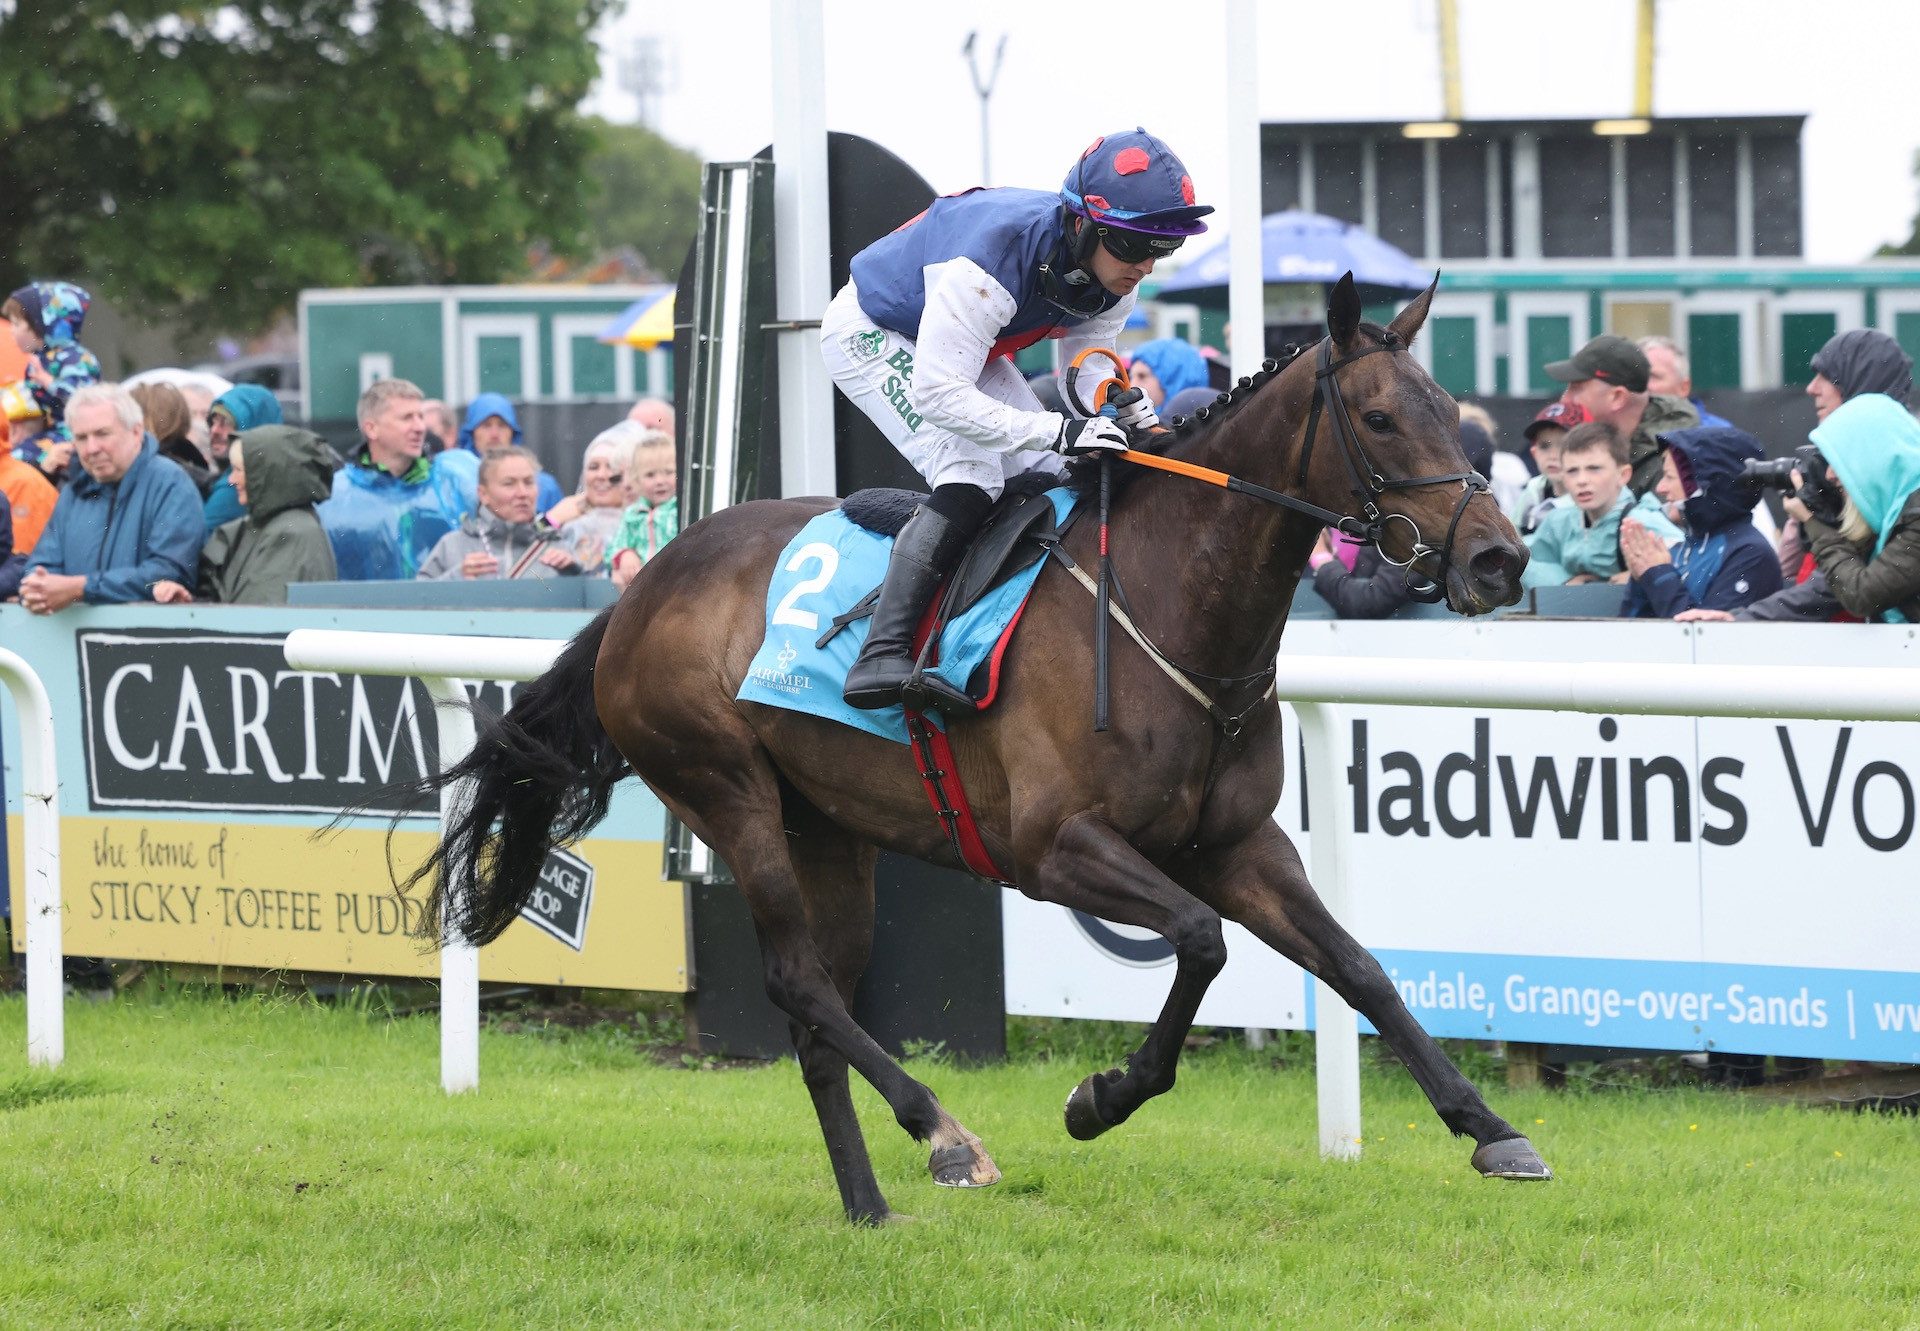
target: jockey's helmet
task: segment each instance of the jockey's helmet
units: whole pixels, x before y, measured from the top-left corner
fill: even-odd
[[[1207,231],[1202,218],[1214,211],[1211,206],[1195,204],[1195,189],[1185,166],[1164,142],[1141,128],[1099,137],[1084,150],[1062,184],[1061,198],[1068,210],[1086,220],[1086,240],[1099,236],[1119,257],[1133,261],[1170,254],[1189,236]]]

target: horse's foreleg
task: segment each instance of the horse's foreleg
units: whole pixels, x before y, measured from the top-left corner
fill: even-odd
[[[790,838],[790,855],[801,886],[813,940],[825,959],[836,991],[849,1010],[860,977],[868,963],[874,924],[873,873],[875,850],[825,828]],[[847,1060],[797,1021],[789,1026],[805,1083],[817,1113],[846,1215],[857,1224],[881,1224],[893,1216],[877,1182],[850,1093]]]
[[[1125,1121],[1141,1104],[1173,1087],[1180,1052],[1206,989],[1226,962],[1220,916],[1167,877],[1112,829],[1087,814],[1066,822],[1032,876],[1031,895],[1114,922],[1152,929],[1175,948],[1176,974],[1162,1010],[1141,1046],[1127,1058],[1125,1067],[1086,1077],[1070,1094],[1065,1111],[1068,1130],[1077,1139],[1088,1140]]]
[[[1451,1132],[1470,1137],[1479,1145],[1472,1162],[1482,1173],[1517,1179],[1548,1179],[1552,1174],[1521,1133],[1496,1114],[1407,1009],[1398,992],[1375,958],[1337,922],[1311,887],[1295,847],[1277,826],[1268,822],[1247,839],[1198,861],[1190,887],[1221,912],[1333,987],[1350,1006],[1368,1018],[1411,1073]]]

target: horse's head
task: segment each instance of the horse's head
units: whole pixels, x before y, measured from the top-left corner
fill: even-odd
[[[1478,614],[1518,601],[1529,552],[1482,483],[1464,478],[1472,471],[1459,441],[1457,404],[1408,353],[1427,316],[1438,279],[1383,328],[1361,322],[1361,302],[1349,273],[1332,289],[1328,315],[1329,339],[1315,365],[1323,407],[1306,455],[1308,497],[1325,507],[1366,520],[1369,502],[1378,511],[1381,552],[1394,562],[1411,564],[1411,573],[1439,584],[1449,605],[1460,614]]]

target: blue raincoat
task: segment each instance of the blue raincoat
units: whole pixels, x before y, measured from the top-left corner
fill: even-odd
[[[259,385],[241,383],[215,400],[213,406],[221,409],[233,418],[238,433],[263,425],[284,423],[279,401],[271,391]],[[205,523],[208,536],[220,526],[244,515],[245,511],[239,500],[229,474],[223,474],[209,490],[204,506]]]
[[[440,538],[456,528],[466,508],[455,477],[421,457],[399,478],[374,464],[365,449],[334,476],[331,496],[315,509],[332,545],[340,580],[411,580]]]
[[[490,417],[498,416],[513,429],[512,444],[524,446],[524,434],[512,403],[502,394],[489,392],[480,394],[470,403],[457,440],[457,447],[477,457],[478,451],[473,438],[475,428]],[[565,496],[560,483],[542,467],[537,478],[537,512],[546,513]],[[461,469],[456,473],[465,486],[464,512],[471,513],[477,510],[477,466],[471,472]]]

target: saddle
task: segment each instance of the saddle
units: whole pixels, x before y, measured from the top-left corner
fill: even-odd
[[[1080,510],[1077,506],[1061,523],[1047,491],[1063,484],[1061,478],[1041,473],[1026,473],[1011,480],[938,594],[916,636],[920,654],[915,674],[904,690],[908,699],[929,707],[954,702],[947,687],[927,688],[921,682],[948,624],[978,603],[981,599],[1046,556],[1071,527]],[[880,536],[896,536],[926,495],[905,489],[875,488],[855,492],[842,502],[842,512],[849,521]],[[872,615],[881,588],[875,586],[845,612],[833,618],[815,645],[823,647],[848,626]],[[985,662],[968,683],[968,704],[977,711],[992,701],[995,680]]]

